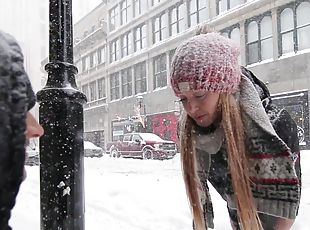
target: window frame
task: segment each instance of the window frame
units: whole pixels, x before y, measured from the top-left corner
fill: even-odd
[[[101,78],[97,80],[98,95],[98,99],[106,98],[106,93],[105,84],[106,86],[105,78]]]
[[[119,5],[117,5],[115,6],[109,10],[109,30],[112,31],[116,30],[116,29],[118,25],[117,21],[118,22],[120,22],[120,18],[117,17],[120,17],[118,10],[119,12]],[[112,19],[114,21],[113,28],[112,25]],[[113,18],[112,15],[112,11],[113,13]]]
[[[120,76],[119,72],[115,72],[117,73],[110,74],[110,97],[111,101],[120,99]]]
[[[120,47],[120,39],[118,38],[115,39],[110,42],[110,63],[114,62],[119,60],[121,56],[120,53],[121,52]]]
[[[249,0],[243,0],[243,3],[231,8],[231,1],[233,0],[224,0],[227,1],[226,8],[226,10],[225,11],[221,11],[220,13],[220,1],[223,1],[221,0],[217,0],[216,3],[216,14],[219,15],[226,12],[231,10],[232,9],[233,9],[238,6],[240,6],[246,3]]]
[[[135,52],[139,51],[143,49],[147,46],[146,41],[147,43],[147,37],[146,32],[144,37],[143,35],[143,29],[147,30],[146,29],[146,24],[140,24],[139,26],[135,27],[133,35],[133,39],[134,45],[133,43],[134,48],[134,52]],[[139,39],[137,39],[137,31],[139,28]],[[143,47],[143,41],[145,41],[145,45]],[[139,47],[139,49],[136,48]]]
[[[232,31],[236,28],[238,28],[240,32],[240,24],[238,23],[236,24],[235,24],[224,29],[219,32],[222,33],[227,33],[228,34],[228,38],[232,39],[231,38],[231,35]]]
[[[192,27],[197,25],[203,21],[200,21],[200,14],[202,10],[206,9],[208,14],[207,18],[210,19],[209,10],[208,12],[208,7],[200,8],[200,1],[202,0],[188,0],[188,15],[187,13],[188,17],[189,27]],[[191,11],[191,5],[190,7],[191,1],[195,1],[196,3],[196,8],[194,12]],[[196,15],[196,20],[197,24],[193,25],[191,19],[192,15]],[[207,5],[208,5],[208,4],[210,0],[203,0],[206,1]]]
[[[185,2],[181,1],[169,9],[168,15],[169,27],[169,35],[172,36],[181,32],[183,32],[179,29],[181,28],[180,25],[183,20],[185,21],[186,19],[186,15],[181,15],[180,8],[184,3],[185,11],[187,11],[187,10]],[[172,14],[173,10],[176,10],[176,21],[172,21]],[[176,26],[176,31],[177,31],[174,35],[172,32],[172,28],[175,24]],[[185,30],[187,29],[187,25],[185,25]]]
[[[151,5],[154,6],[160,3],[161,1],[162,0],[152,0]],[[154,2],[156,1],[156,3]]]
[[[85,96],[86,96],[86,97],[88,101],[90,96],[89,93],[89,87],[88,83],[86,84],[81,86],[81,89]]]
[[[135,18],[142,14],[141,4],[141,0],[133,0],[133,18]],[[138,4],[138,8],[136,8],[136,4]],[[138,9],[138,12],[136,12],[136,9]]]
[[[97,100],[97,90],[96,81],[93,81],[89,83],[89,87],[90,101],[94,101]]]
[[[262,60],[262,41],[264,41],[271,38],[272,40],[274,36],[274,34],[270,37],[262,39],[261,36],[261,23],[263,19],[263,18],[267,16],[272,18],[272,14],[271,11],[268,11],[264,13],[246,20],[245,25],[245,38],[246,56],[246,65],[252,65],[250,64],[258,63],[265,60],[266,59]],[[257,30],[258,36],[258,40],[254,42],[248,42],[248,26],[251,22],[255,22],[257,23],[258,31]],[[249,60],[249,46],[255,44],[253,43],[257,43],[258,48],[257,51],[258,60],[256,62],[250,63]],[[272,19],[271,22],[272,24]]]
[[[131,20],[133,15],[132,2],[131,0],[124,0],[119,3],[120,5],[120,24],[121,26],[126,24]],[[125,11],[126,18],[124,21],[123,14]]]
[[[155,44],[161,41],[162,41],[168,37],[169,37],[169,18],[169,13],[165,11],[164,11],[152,18],[153,39],[153,44]],[[167,21],[166,27],[163,27],[163,17],[166,17]],[[156,24],[156,19],[159,19],[159,27],[157,31],[156,28],[155,22]],[[167,37],[164,37],[164,30],[167,29]],[[157,42],[156,38],[156,34],[158,33],[159,35],[159,39]]]
[[[121,70],[121,75],[122,93],[122,98],[127,97],[129,97],[133,95],[132,87],[133,79],[132,72],[132,68],[131,67]],[[125,95],[125,91],[127,91],[126,93]]]
[[[82,72],[84,72],[88,69],[86,69],[87,67],[86,63],[87,59],[86,61],[86,56],[85,56],[81,58],[83,59],[81,61],[82,65]]]
[[[94,67],[95,67],[95,61],[94,54],[96,53],[92,52],[89,54],[89,67],[90,69]]]
[[[279,39],[278,46],[279,54],[278,52],[278,57],[282,56],[283,55],[287,53],[283,53],[282,37],[284,33],[285,34],[286,34],[290,32],[293,32],[293,52],[296,53],[299,51],[300,51],[298,45],[298,29],[303,28],[310,25],[310,24],[299,27],[297,25],[297,9],[300,4],[304,2],[306,2],[310,3],[310,0],[296,0],[296,1],[285,5],[279,8],[278,8],[277,12],[278,38]],[[281,31],[281,13],[287,8],[291,9],[293,12],[293,20],[294,26],[293,30],[282,32]]]
[[[135,94],[142,93],[146,92],[147,90],[147,75],[146,68],[147,70],[147,65],[146,61],[144,61],[139,63],[138,63],[134,65],[134,88]],[[138,86],[137,88],[138,84],[140,86],[140,90],[138,92]]]
[[[103,64],[104,64],[106,60],[105,59],[106,45],[102,46],[97,49],[97,57],[98,65]]]
[[[121,38],[121,57],[125,57],[129,55],[130,53],[131,55],[132,43],[132,33],[133,32],[129,31],[128,32],[122,35]],[[126,43],[125,45],[124,43],[124,38],[127,38],[125,39]]]
[[[167,57],[166,53],[163,53],[159,55],[154,57],[153,60],[153,71],[154,89],[165,87],[167,86]],[[161,81],[157,80],[160,78],[164,78],[165,80],[165,84],[163,85],[157,84]],[[159,62],[159,67],[160,65],[159,71],[156,72],[156,66],[158,60]],[[161,69],[161,64],[163,64],[164,62],[165,68],[166,69]]]

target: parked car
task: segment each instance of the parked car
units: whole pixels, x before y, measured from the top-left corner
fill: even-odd
[[[37,145],[33,145],[35,146],[27,146],[26,149],[26,155],[27,155],[25,163],[27,165],[39,165],[39,146]],[[88,141],[84,141],[84,156],[87,157],[101,157],[103,154],[103,149]]]
[[[87,157],[102,157],[103,155],[103,150],[102,148],[97,146],[91,142],[87,141],[84,141],[84,156]]]
[[[25,164],[28,165],[32,166],[35,165],[39,165],[39,146],[35,145],[33,146],[29,146],[29,144],[26,148],[26,155]]]
[[[147,159],[169,159],[174,157],[177,151],[176,144],[172,141],[164,140],[155,134],[153,133],[128,133],[124,135],[124,136],[122,141],[119,141],[108,143],[106,147],[107,152],[109,153],[111,157],[127,157]]]

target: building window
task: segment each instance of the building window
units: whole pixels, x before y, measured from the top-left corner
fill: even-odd
[[[120,98],[120,88],[119,77],[119,73],[115,73],[110,75],[110,82],[111,96],[111,100],[115,100]]]
[[[154,89],[161,87],[167,86],[167,73],[166,58],[166,54],[161,54],[153,59],[154,77]]]
[[[147,1],[145,0],[133,0],[133,3],[134,13],[133,17],[136,17],[141,14],[147,10]]]
[[[78,69],[80,73],[80,70],[82,73],[82,59],[77,60],[74,64]]]
[[[97,99],[96,81],[92,82],[89,84],[90,92],[90,101],[93,101]]]
[[[132,72],[131,68],[127,68],[127,69],[121,71],[122,85],[122,97],[127,97],[132,95]]]
[[[98,99],[104,98],[106,97],[105,84],[105,78],[100,78],[102,79],[99,79],[97,83],[98,85]]]
[[[82,91],[85,95],[88,101],[89,99],[89,94],[88,85],[83,85],[82,87]]]
[[[201,22],[206,21],[208,18],[209,20],[208,4],[208,0],[190,0],[189,4],[190,22],[190,26],[192,27],[196,25]]]
[[[146,88],[147,77],[146,72],[146,62],[142,62],[140,63],[139,63],[134,66],[135,90],[135,94],[142,93],[142,92],[146,92],[147,89]]]
[[[310,2],[303,2],[297,7],[296,11],[296,15],[297,33],[297,38],[298,50],[302,50],[305,49],[310,48],[310,19],[309,15],[310,11]]]
[[[90,60],[89,56],[86,56],[82,58],[82,70],[83,72],[88,70],[89,68]]]
[[[102,55],[103,57],[102,52],[103,46],[101,49],[100,47],[97,51],[98,64],[101,64],[102,60]]]
[[[83,57],[82,60],[82,72],[86,71],[86,57]]]
[[[102,47],[101,47],[97,50],[97,54],[98,64],[105,63],[105,55],[106,47],[104,46]]]
[[[232,26],[221,31],[221,35],[228,38],[232,39],[236,44],[240,45],[241,41],[240,43],[240,37],[241,39],[239,24],[235,24],[237,25]]]
[[[136,17],[141,14],[141,6],[140,2],[141,4],[140,0],[133,0],[133,5],[134,13],[133,17]]]
[[[94,65],[94,60],[92,52],[89,57],[89,61],[91,61],[89,63],[91,64],[89,65],[91,69]]]
[[[309,15],[310,9],[310,2],[306,1],[302,1],[297,4],[292,4],[283,9],[280,9],[279,15],[279,29],[281,43],[280,41],[279,46],[280,55],[287,53],[294,52],[305,49],[310,48],[310,19]]]
[[[168,28],[168,15],[169,14],[165,13],[158,16],[153,19],[153,42],[154,44],[162,40],[163,40],[168,37],[169,33]]]
[[[245,0],[218,0],[217,3],[217,14],[220,14],[236,7],[245,3],[247,1]]]
[[[156,5],[156,4],[160,3],[161,0],[152,0],[152,6]]]
[[[180,4],[182,5],[177,5],[177,6],[170,10],[169,14],[170,18],[170,27],[171,35],[173,35],[183,31],[186,29],[185,15],[187,15],[186,11],[186,7],[184,3]]]
[[[118,6],[116,6],[110,10],[109,15],[109,24],[110,26],[109,25],[110,31],[111,31],[115,30],[119,25],[119,10]]]
[[[283,10],[280,16],[281,23],[280,26],[280,30],[282,47],[281,48],[282,54],[292,52],[295,50],[294,47],[294,16],[293,9],[289,8],[287,8]]]
[[[231,30],[230,34],[230,38],[234,41],[240,46],[241,43],[240,38],[241,40],[240,29],[239,27],[235,27],[235,28]]]
[[[273,58],[273,37],[272,24],[272,20],[271,15],[263,17],[263,18],[260,23],[260,46],[261,54],[260,52],[261,58],[260,56],[261,60],[265,60]]]
[[[121,25],[123,25],[130,21],[132,17],[132,13],[131,0],[124,0],[120,3],[121,9]]]
[[[119,39],[117,39],[113,40],[110,44],[110,61],[111,63],[115,61],[120,59],[120,48]]]
[[[241,36],[240,31],[239,24],[232,26],[221,31],[221,35],[223,36],[231,39],[239,46],[241,45]],[[240,65],[241,63],[241,57],[239,54],[238,61]]]
[[[176,50],[176,48],[174,49],[169,51],[169,60],[170,66],[172,64],[172,60]]]
[[[146,25],[144,24],[135,29],[134,36],[134,45],[135,51],[138,51],[146,47],[147,37],[146,29]]]
[[[270,13],[265,14],[250,20],[246,23],[246,39],[247,49],[246,53],[247,59],[247,64],[250,64],[262,61],[263,60],[269,59],[273,57],[273,44],[272,35],[273,37],[272,30],[272,19]]]
[[[94,53],[90,53],[89,58],[90,64],[90,68],[94,67],[94,63],[95,65],[94,60]]]
[[[132,39],[132,34],[133,33],[129,32],[125,34],[124,34],[121,39],[121,44],[122,42],[121,46],[122,46],[121,50],[122,54],[122,57],[124,57],[128,55],[132,52],[132,43],[133,37]]]

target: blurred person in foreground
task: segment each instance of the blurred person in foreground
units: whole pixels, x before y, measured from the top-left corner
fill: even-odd
[[[296,124],[285,109],[279,109],[272,104],[269,92],[266,86],[250,71],[238,65],[239,48],[233,41],[214,32],[205,32],[203,27],[198,34],[179,45],[172,60],[171,75],[171,85],[175,94],[183,104],[184,110],[180,120],[179,132],[182,166],[185,184],[194,219],[194,229],[203,230],[214,227],[213,221],[214,213],[207,181],[209,181],[226,202],[232,228],[248,230],[289,230],[293,224],[299,207],[301,188],[301,180],[298,137]]]
[[[20,186],[26,175],[24,167],[26,154],[25,147],[31,138],[39,137],[43,135],[43,129],[29,111],[35,104],[36,98],[27,75],[24,69],[24,61],[22,52],[16,40],[9,34],[0,31],[0,230],[10,230],[9,221],[11,215],[11,211],[15,204],[16,197],[18,193]]]

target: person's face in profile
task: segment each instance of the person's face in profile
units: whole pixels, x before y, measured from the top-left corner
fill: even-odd
[[[26,130],[25,134],[26,136],[26,140],[28,141],[32,138],[41,137],[44,133],[43,127],[40,125],[33,115],[29,112],[27,113],[26,122]]]

